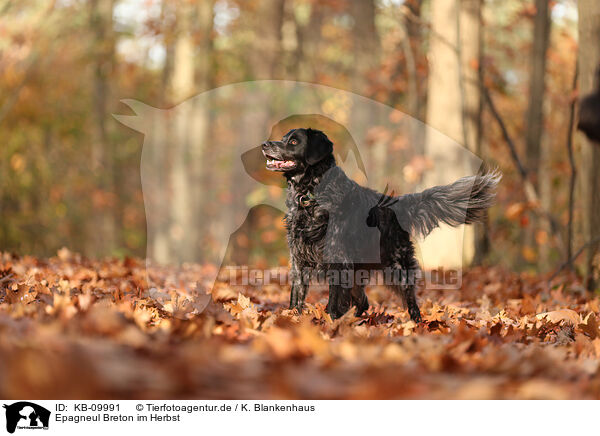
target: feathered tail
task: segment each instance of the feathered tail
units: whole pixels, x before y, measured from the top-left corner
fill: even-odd
[[[449,185],[437,186],[427,189],[422,192],[401,196],[394,208],[398,213],[403,229],[414,235],[426,236],[441,223],[456,226],[463,224],[468,224],[482,220],[488,208],[494,204],[496,188],[501,178],[501,173],[495,170],[482,175],[464,177]]]

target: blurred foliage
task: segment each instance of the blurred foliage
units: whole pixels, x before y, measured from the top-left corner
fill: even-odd
[[[0,244],[1,250],[49,256],[63,246],[90,256],[145,255],[145,219],[139,172],[142,137],[113,120],[111,114],[126,111],[119,103],[120,98],[133,98],[158,107],[174,106],[165,78],[169,71],[169,48],[181,27],[176,12],[190,2],[169,0],[116,0],[109,28],[100,33],[91,11],[98,6],[94,0],[61,1],[5,0],[0,2]],[[261,1],[221,0],[214,2],[207,78],[194,92],[235,82],[262,79],[304,80],[352,91],[405,110],[409,94],[405,52],[401,49],[407,8],[415,1],[385,0],[375,1],[376,53],[368,67],[361,67],[366,52],[360,41],[365,39],[349,0],[298,0],[283,2],[280,33],[275,33],[279,45],[269,71],[262,68],[262,30],[272,18]],[[514,138],[523,138],[528,92],[528,57],[531,49],[533,6],[531,1],[488,0],[484,1],[484,55],[482,62],[487,85]],[[544,147],[551,147],[553,210],[562,224],[567,224],[568,176],[565,143],[570,92],[576,53],[574,1],[553,1],[553,24],[548,59],[546,90]],[[483,115],[484,160],[500,167],[505,175],[499,194],[499,205],[491,213],[490,237],[493,242],[488,261],[518,268],[534,263],[539,244],[556,244],[551,235],[536,233],[536,246],[523,246],[521,229],[532,224],[517,172],[511,161],[500,132],[486,110]],[[263,210],[248,229],[236,236],[238,249],[252,246],[252,240],[262,241],[261,251],[251,254],[278,263],[286,256],[281,215]],[[424,1],[414,22],[418,32],[410,36],[415,55],[419,112],[409,114],[424,120],[427,89],[427,54],[429,34],[429,4]],[[102,116],[105,126],[104,160],[94,163],[95,134],[98,77],[105,77],[108,90]],[[104,216],[114,221],[115,231],[99,246],[96,235],[102,232],[93,216]],[[202,44],[204,35],[192,31],[194,45]],[[105,180],[108,168],[113,179]]]

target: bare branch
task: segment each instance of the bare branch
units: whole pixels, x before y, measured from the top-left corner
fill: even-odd
[[[575,113],[576,98],[572,97],[569,109],[569,120],[567,136],[567,147],[571,174],[569,188],[569,206],[566,248],[568,262],[568,266],[572,268],[572,261],[570,261],[572,254],[573,224],[575,188],[577,173],[573,149],[573,133]],[[576,59],[575,73],[574,74],[572,88],[574,92],[577,89],[578,73],[578,60]]]
[[[560,225],[551,213],[543,208],[540,203],[538,195],[534,186],[529,179],[527,171],[518,155],[515,144],[510,135],[503,120],[495,106],[487,88],[480,83],[480,88],[484,96],[491,113],[499,125],[506,143],[508,145],[511,156],[518,170],[522,180],[525,194],[529,203],[535,207],[534,212],[541,217],[547,220],[550,224],[552,233],[553,233],[561,250],[564,251],[564,243],[560,235]]]

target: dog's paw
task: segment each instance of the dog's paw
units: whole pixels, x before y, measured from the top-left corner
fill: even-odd
[[[354,301],[354,298],[352,304],[352,305],[356,307],[356,316],[362,316],[369,308],[369,303],[367,298],[366,297],[363,299],[358,301]]]
[[[415,308],[409,308],[409,310],[408,311],[411,318],[417,324],[422,322],[422,319],[419,308],[417,307]]]
[[[351,306],[348,304],[335,305],[332,307],[328,304],[326,310],[329,314],[333,320],[340,318],[350,310]]]

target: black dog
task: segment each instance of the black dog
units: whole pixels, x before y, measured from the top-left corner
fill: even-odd
[[[600,66],[598,67],[595,74],[595,81],[594,90],[589,94],[583,97],[580,102],[579,119],[577,126],[578,129],[585,133],[588,138],[595,143],[600,144]]]
[[[370,306],[364,291],[366,282],[363,272],[377,270],[392,275],[392,282],[387,284],[403,298],[414,321],[419,322],[421,318],[415,295],[415,279],[419,271],[410,234],[428,235],[441,222],[454,226],[480,220],[493,202],[500,175],[494,172],[479,176],[464,177],[449,185],[433,187],[422,192],[398,197],[379,193],[354,182],[337,166],[333,154],[333,143],[319,130],[301,128],[289,131],[281,141],[265,141],[262,146],[269,170],[284,172],[288,188],[286,203],[288,210],[285,218],[291,259],[291,286],[290,307],[301,311],[307,292],[310,278],[316,274],[325,274],[329,283],[328,313],[334,318],[341,317],[353,304],[357,309],[357,314],[361,314]]]

